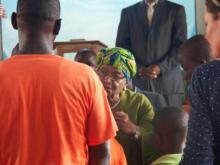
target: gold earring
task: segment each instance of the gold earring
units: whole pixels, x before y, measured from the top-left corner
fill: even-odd
[[[123,89],[125,92],[127,89],[126,85]]]

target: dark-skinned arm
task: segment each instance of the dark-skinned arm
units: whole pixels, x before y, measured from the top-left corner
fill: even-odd
[[[89,165],[109,165],[110,161],[110,144],[109,140],[99,145],[93,146],[89,146]]]

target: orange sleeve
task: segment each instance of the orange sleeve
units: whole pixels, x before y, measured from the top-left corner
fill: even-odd
[[[111,158],[110,165],[127,165],[127,162],[124,151],[122,147],[117,141],[114,137],[112,140],[111,138]]]
[[[90,109],[87,120],[87,131],[86,129],[87,144],[91,146],[101,144],[107,140],[108,140],[116,136],[117,126],[111,111],[109,104],[108,105],[107,95],[104,89],[102,84],[96,74],[94,72],[94,78],[90,80],[91,85],[90,98]]]

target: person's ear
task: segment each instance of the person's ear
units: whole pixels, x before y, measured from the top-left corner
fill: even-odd
[[[55,25],[53,30],[53,34],[56,35],[58,35],[61,27],[61,19],[57,19],[59,20],[56,20]]]
[[[17,30],[18,29],[17,22],[17,13],[13,12],[11,16],[11,23],[13,27],[13,28]]]

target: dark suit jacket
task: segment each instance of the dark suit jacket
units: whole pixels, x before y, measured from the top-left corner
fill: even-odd
[[[159,64],[161,71],[161,73],[157,79],[153,80],[147,80],[143,81],[137,75],[134,80],[134,84],[140,89],[159,93],[167,95],[178,94],[184,92],[182,76],[179,63],[177,61],[177,50],[182,43],[186,40],[187,32],[186,19],[184,7],[180,5],[164,0],[159,0],[155,7],[154,14],[151,27],[148,26],[147,13],[147,9],[146,5],[144,1],[138,3],[122,10],[121,16],[116,43],[116,47],[122,47],[129,50],[135,54],[136,60],[138,68],[142,66],[148,67],[153,64]]]

